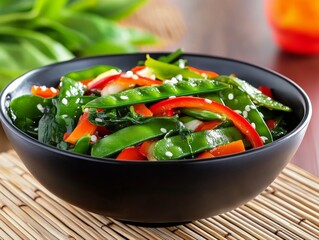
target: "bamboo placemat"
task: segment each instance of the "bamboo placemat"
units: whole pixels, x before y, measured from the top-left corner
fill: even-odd
[[[84,211],[67,203],[50,193],[32,177],[14,151],[0,153],[0,239],[121,239],[231,239],[289,239],[293,240],[304,239],[318,239],[319,235],[319,179],[290,163],[272,184],[255,199],[232,211],[206,219],[199,220],[188,224],[164,228],[150,228],[128,225],[110,218]]]

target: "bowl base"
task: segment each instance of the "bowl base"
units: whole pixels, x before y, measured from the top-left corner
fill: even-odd
[[[121,222],[125,224],[138,226],[143,227],[158,228],[165,227],[169,227],[191,223],[191,221],[183,222],[177,222],[161,223],[152,223],[136,222],[132,221],[118,220]]]

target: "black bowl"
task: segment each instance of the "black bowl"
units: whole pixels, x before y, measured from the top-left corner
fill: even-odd
[[[130,54],[126,55],[103,56],[78,59],[46,66],[29,72],[13,81],[2,91],[0,116],[3,127],[12,145],[28,169],[39,182],[58,197],[76,206],[92,212],[120,220],[146,224],[178,223],[187,222],[212,216],[231,210],[247,202],[263,191],[278,175],[294,155],[302,140],[310,120],[311,114],[311,103],[303,90],[290,80],[272,71],[250,64],[239,61],[224,58],[189,54],[183,56],[188,59],[190,65],[204,69],[211,69],[221,74],[230,74],[235,73],[238,77],[246,80],[255,86],[264,85],[273,88],[275,98],[293,108],[290,124],[290,131],[288,135],[268,145],[239,154],[231,155],[213,159],[164,161],[153,162],[139,161],[118,161],[111,159],[102,159],[76,154],[45,145],[27,135],[14,126],[8,116],[7,107],[11,99],[26,93],[30,93],[30,89],[33,84],[40,85],[55,86],[62,75],[68,72],[87,68],[95,65],[106,64],[117,66],[125,70],[131,69],[139,60],[145,59],[145,54]],[[152,57],[159,57],[160,53],[153,53]]]

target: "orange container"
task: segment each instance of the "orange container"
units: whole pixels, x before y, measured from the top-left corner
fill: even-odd
[[[285,51],[302,54],[319,54],[319,0],[265,0],[266,15],[271,27],[272,27],[275,40],[281,49]]]

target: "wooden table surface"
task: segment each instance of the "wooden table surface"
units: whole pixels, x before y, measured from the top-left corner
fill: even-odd
[[[293,163],[301,167],[311,173],[319,177],[319,128],[318,124],[319,118],[319,55],[313,56],[301,56],[285,53],[279,50],[272,38],[271,30],[266,20],[264,8],[264,1],[240,0],[242,1],[224,0],[205,0],[193,1],[169,0],[179,9],[184,18],[187,30],[185,35],[181,41],[172,46],[170,50],[181,47],[187,52],[214,55],[238,59],[272,69],[290,78],[304,89],[312,101],[313,110],[313,114],[311,122],[303,142],[298,151],[292,160]]]
[[[186,25],[186,31],[182,39],[174,43],[174,45],[162,50],[174,50],[181,47],[187,52],[214,55],[232,58],[256,64],[276,71],[290,78],[302,87],[309,96],[312,102],[313,110],[313,114],[311,122],[303,142],[292,160],[293,163],[301,167],[314,175],[319,176],[319,144],[317,140],[319,136],[319,128],[317,124],[319,120],[319,96],[318,92],[319,86],[319,55],[315,56],[301,56],[284,53],[278,49],[272,38],[271,31],[267,23],[264,12],[264,1],[240,0],[242,1],[224,0],[202,0],[196,1],[166,0],[173,4],[181,13]],[[0,127],[0,151],[8,150],[10,147]]]

